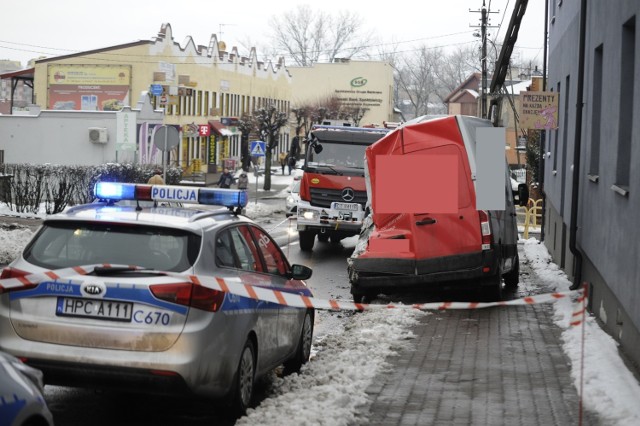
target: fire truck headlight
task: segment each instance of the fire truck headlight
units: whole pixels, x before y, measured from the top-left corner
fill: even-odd
[[[301,216],[305,219],[310,220],[318,219],[319,217],[319,212],[318,212],[314,210],[303,209],[299,209],[299,213],[298,211],[299,216]]]

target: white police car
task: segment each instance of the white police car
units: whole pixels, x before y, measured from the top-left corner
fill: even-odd
[[[285,201],[286,217],[293,216],[297,211],[297,206],[300,199],[300,187],[301,181],[300,177],[296,176],[292,182],[286,190],[287,194]]]
[[[43,371],[45,383],[73,386],[138,390],[145,393],[191,393],[208,397],[228,397],[237,413],[243,413],[251,402],[254,379],[282,364],[290,371],[296,371],[309,359],[313,328],[314,312],[313,308],[302,309],[256,299],[254,288],[273,290],[279,302],[288,293],[311,296],[303,280],[311,277],[311,269],[301,265],[290,265],[282,251],[266,231],[249,219],[237,214],[247,203],[247,193],[239,190],[107,183],[96,184],[95,193],[99,202],[74,207],[61,214],[48,217],[18,259],[2,271],[0,282],[0,349],[24,359],[26,363]],[[162,205],[173,202],[223,205],[221,209],[175,207]],[[249,296],[229,293],[229,283],[241,284]],[[205,285],[203,279],[213,277],[221,290]],[[136,200],[126,204],[119,200]]]
[[[46,426],[53,425],[52,415],[47,406],[43,396],[43,385],[42,372],[26,365],[16,358],[0,350],[0,426],[20,426],[35,425]]]

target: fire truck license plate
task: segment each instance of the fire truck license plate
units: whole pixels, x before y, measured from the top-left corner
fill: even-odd
[[[333,202],[331,208],[335,210],[344,211],[359,211],[360,205],[357,203],[349,203]]]

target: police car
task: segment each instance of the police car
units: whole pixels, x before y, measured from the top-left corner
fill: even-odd
[[[45,402],[43,395],[43,383],[42,372],[26,365],[16,358],[0,350],[0,425],[15,426],[25,426],[30,425],[53,426],[53,417]]]
[[[312,294],[303,281],[311,276],[311,269],[302,265],[290,265],[280,248],[264,229],[239,213],[247,202],[247,192],[239,190],[99,182],[94,189],[98,202],[73,207],[61,214],[48,217],[18,259],[3,270],[0,279],[0,349],[21,358],[28,364],[43,371],[45,383],[72,386],[137,390],[146,393],[192,394],[229,400],[236,413],[242,414],[250,404],[255,379],[283,364],[285,371],[297,371],[309,359],[315,310],[298,308],[259,299],[253,289],[267,289],[283,299],[287,293],[306,298]],[[244,295],[228,290],[233,283],[241,285],[248,293]],[[214,280],[219,289],[203,283]],[[176,204],[199,204],[188,208]]]

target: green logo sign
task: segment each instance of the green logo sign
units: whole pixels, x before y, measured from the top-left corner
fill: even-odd
[[[352,79],[350,83],[352,87],[361,87],[367,84],[367,79],[366,79],[362,77],[357,77],[353,79]]]

